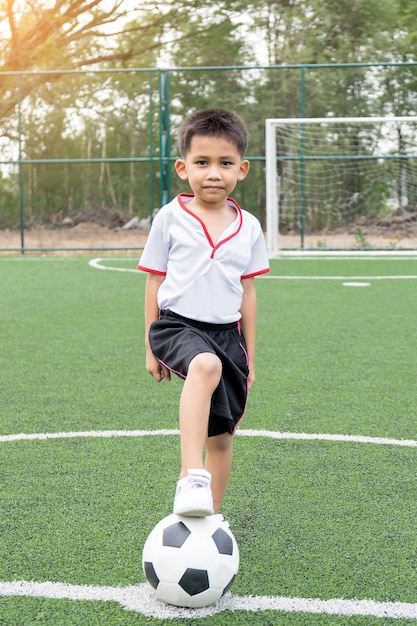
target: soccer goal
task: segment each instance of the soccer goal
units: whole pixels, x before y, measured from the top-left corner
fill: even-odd
[[[355,223],[360,218],[382,216],[397,208],[417,208],[417,116],[396,117],[308,118],[266,119],[266,223],[268,252],[271,259],[280,253],[280,231],[300,234],[300,247],[304,248],[304,236],[306,232],[325,232],[329,229],[342,228]]]

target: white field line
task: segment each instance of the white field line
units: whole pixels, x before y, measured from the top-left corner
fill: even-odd
[[[236,434],[243,436],[256,437],[264,437],[274,439],[299,440],[314,440],[325,441],[359,443],[382,445],[388,445],[408,447],[417,447],[417,440],[408,440],[356,435],[329,434],[321,433],[295,433],[275,431],[257,430],[238,430]]]
[[[187,618],[200,618],[212,616],[225,611],[244,611],[253,612],[269,610],[285,612],[303,612],[317,614],[352,616],[371,616],[379,618],[408,619],[417,619],[417,604],[397,602],[378,602],[370,600],[331,599],[327,600],[304,598],[257,596],[235,596],[229,593],[215,604],[199,609],[190,609],[170,606],[157,599],[151,587],[146,583],[125,587],[105,587],[67,584],[52,582],[41,582],[15,581],[13,582],[0,582],[0,596],[11,596],[38,597],[52,599],[66,599],[84,601],[110,601],[117,602],[126,610],[141,613],[146,616],[162,619]]]
[[[382,445],[388,445],[406,447],[417,447],[417,440],[399,439],[377,437],[357,435],[352,435],[317,433],[297,433],[262,430],[241,429],[236,432],[237,436],[256,437],[262,437],[271,439],[290,440],[311,440]],[[76,431],[48,433],[23,433],[4,435],[0,435],[0,443],[19,441],[44,440],[78,438],[107,438],[130,437],[163,436],[175,436],[179,435],[179,430],[159,429],[161,430],[130,430]]]
[[[0,443],[4,442],[21,441],[58,439],[77,438],[103,438],[159,436],[179,435],[179,430],[166,430],[162,429],[153,431],[143,430],[132,430],[128,431],[124,430],[88,431],[77,431],[46,433],[33,433],[29,434],[25,433],[6,435],[0,436]]]
[[[286,249],[282,249],[278,255],[272,258],[277,259],[281,258],[292,259],[340,259],[359,260],[363,259],[374,260],[378,260],[382,259],[389,260],[401,260],[405,258],[414,260],[417,259],[417,251],[414,249],[392,249],[348,250],[338,249],[340,250],[314,250],[310,248],[302,250],[298,249],[292,250]]]
[[[95,269],[122,272],[129,272],[134,273],[139,275],[144,272],[142,272],[135,268],[125,268],[102,265],[100,261],[107,260],[111,260],[111,258],[108,259],[104,258],[96,258],[92,259],[88,262],[88,265]]]
[[[402,279],[411,280],[417,280],[417,275],[385,275],[379,276],[377,275],[371,276],[312,276],[284,275],[280,276],[267,274],[258,277],[258,279],[289,280],[330,280],[345,281],[367,280],[365,281],[374,280],[404,280]]]
[[[399,280],[408,279],[415,280],[417,279],[417,275],[397,275],[375,276],[308,276],[290,275],[280,276],[267,274],[258,277],[258,279],[281,280],[335,280],[339,281],[378,280]],[[139,274],[143,273],[136,269],[132,268],[125,268],[102,265],[100,261],[107,260],[102,258],[96,258],[89,261],[90,266],[96,269],[121,272],[129,272]]]

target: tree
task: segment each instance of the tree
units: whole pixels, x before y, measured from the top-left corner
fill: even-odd
[[[103,161],[86,165],[65,164],[63,173],[54,180],[45,164],[24,164],[25,185],[37,211],[40,206],[46,216],[51,204],[65,214],[104,206],[138,214],[148,213],[158,186],[157,165],[144,160],[158,154],[160,129],[170,126],[173,136],[185,115],[200,107],[223,106],[235,109],[246,119],[250,134],[250,155],[260,157],[252,162],[251,176],[237,190],[239,201],[263,219],[265,199],[263,162],[265,117],[327,116],[358,116],[410,113],[416,109],[417,78],[415,68],[378,68],[357,67],[321,68],[320,63],[411,60],[417,41],[414,17],[417,0],[284,0],[218,0],[215,4],[200,0],[151,0],[130,11],[125,0],[7,0],[0,5],[0,92],[1,148],[8,157],[12,150],[4,148],[19,136],[21,153],[25,159],[93,158]],[[158,117],[158,74],[156,68],[169,64],[178,68],[168,73],[170,89],[166,104],[167,116]],[[273,68],[246,70],[225,68],[259,63],[273,63]],[[139,157],[127,165],[105,159]],[[303,73],[295,64],[312,64]],[[19,117],[11,115],[20,101]],[[172,140],[172,157],[178,152]],[[173,175],[174,193],[178,189]]]
[[[156,0],[145,3],[138,3],[138,8],[132,11],[125,8],[125,0],[113,0],[112,5],[103,0],[31,0],[22,4],[19,0],[8,0],[0,9],[0,31],[5,35],[0,41],[0,91],[3,95],[0,104],[0,120],[8,115],[19,102],[46,82],[56,81],[63,74],[58,70],[71,70],[89,67],[125,67],[133,62],[139,67],[144,67],[143,62],[149,59],[149,52],[158,50],[185,37],[183,30],[193,12],[198,11],[203,4],[200,0],[167,0],[162,4]],[[37,74],[28,74],[16,84],[16,79],[10,72],[22,72],[36,70]],[[219,25],[224,17],[224,10],[217,8],[215,25]],[[198,37],[201,31],[197,30],[191,33],[187,32],[187,36]]]

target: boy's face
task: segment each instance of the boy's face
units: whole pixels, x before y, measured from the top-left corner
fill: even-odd
[[[213,207],[225,204],[226,199],[234,189],[238,181],[244,180],[249,168],[249,162],[242,159],[235,144],[224,137],[216,136],[195,135],[192,139],[189,151],[183,159],[179,159],[176,163],[176,170],[179,177],[183,180],[188,180],[189,184],[197,199],[205,205]]]

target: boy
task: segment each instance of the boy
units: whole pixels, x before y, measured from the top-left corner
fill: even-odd
[[[175,163],[177,175],[189,184],[194,194],[181,194],[157,213],[138,268],[148,273],[145,293],[146,369],[157,381],[170,380],[172,372],[184,379],[179,408],[181,469],[174,502],[173,512],[179,515],[199,517],[218,513],[226,489],[232,462],[232,436],[245,410],[248,391],[255,380],[254,359],[255,353],[256,298],[254,276],[270,271],[263,234],[258,220],[238,206],[229,196],[238,182],[246,178],[250,164],[245,158],[248,140],[246,127],[242,119],[233,112],[223,109],[208,109],[193,114],[183,124],[179,133],[179,148],[181,156]]]

